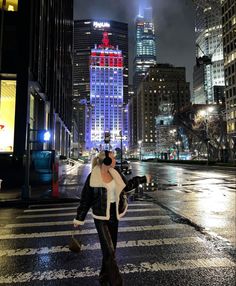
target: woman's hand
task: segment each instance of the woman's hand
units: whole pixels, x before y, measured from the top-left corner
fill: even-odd
[[[146,176],[147,183],[149,184],[151,181],[151,176],[152,175],[148,174]]]
[[[78,228],[80,225],[76,219],[73,220],[74,228]]]

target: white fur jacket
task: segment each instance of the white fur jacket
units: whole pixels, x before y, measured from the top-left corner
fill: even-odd
[[[81,196],[80,203],[77,210],[77,215],[73,222],[75,224],[79,225],[83,225],[86,215],[90,208],[92,208],[92,216],[96,219],[105,220],[109,220],[110,216],[110,192],[106,188],[102,178],[99,166],[96,166],[88,176],[82,191]],[[116,214],[118,221],[126,213],[128,206],[126,192],[130,191],[138,186],[138,185],[146,182],[146,176],[141,177],[137,176],[127,181],[126,178],[113,168],[110,168],[109,171],[114,180],[116,184],[115,194],[116,206]]]

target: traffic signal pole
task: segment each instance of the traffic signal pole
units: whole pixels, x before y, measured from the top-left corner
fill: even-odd
[[[26,150],[25,167],[25,172],[24,185],[22,189],[22,199],[29,199],[31,198],[31,194],[30,177],[30,125],[28,122],[27,129],[27,133]]]

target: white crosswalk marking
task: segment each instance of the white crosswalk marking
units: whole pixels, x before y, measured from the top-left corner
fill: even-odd
[[[49,232],[31,233],[11,234],[0,235],[0,240],[9,239],[15,239],[36,238],[53,237],[66,236],[70,236],[72,233],[72,231],[58,231],[54,232]],[[157,225],[151,226],[153,225],[147,226],[139,226],[131,227],[133,226],[125,227],[119,227],[119,232],[143,232],[157,230],[179,229],[183,229],[187,227],[185,225],[177,224],[170,224],[168,225]],[[94,229],[79,230],[73,231],[76,235],[94,234],[97,233],[96,229],[92,228]]]
[[[118,242],[117,247],[117,248],[140,247],[152,246],[163,245],[188,244],[193,244],[203,240],[197,237],[183,237],[181,238],[168,238],[164,239],[146,240],[126,241],[122,241]],[[57,246],[55,247],[46,247],[34,249],[32,248],[18,249],[0,250],[0,257],[3,256],[14,256],[35,255],[65,252],[70,252],[68,246]],[[92,244],[82,245],[81,251],[82,250],[96,250],[100,249],[100,243],[96,243]]]
[[[1,227],[0,242],[0,265],[11,264],[14,259],[15,270],[10,267],[7,273],[4,266],[0,274],[0,285],[18,285],[29,282],[32,286],[34,282],[53,285],[83,285],[83,279],[91,279],[91,285],[94,285],[94,281],[98,276],[100,271],[101,249],[94,223],[90,211],[84,226],[74,230],[72,221],[76,213],[76,205],[72,204],[58,205],[32,205],[13,221]],[[131,203],[127,214],[121,221],[119,228],[119,238],[117,244],[117,259],[122,261],[120,270],[123,275],[126,286],[136,285],[133,279],[144,272],[142,285],[149,286],[156,286],[156,284],[149,284],[149,277],[166,271],[179,272],[177,271],[189,272],[193,270],[202,278],[201,271],[220,270],[223,276],[225,270],[231,271],[236,266],[235,262],[212,247],[206,246],[209,242],[205,240],[204,236],[186,224],[173,222],[167,211],[153,203]],[[68,243],[72,233],[79,236],[82,242],[81,255],[78,263],[72,260],[75,254],[71,253],[68,247]],[[209,285],[201,280],[200,285]],[[56,266],[50,262],[57,260]],[[192,286],[198,286],[197,282]],[[181,277],[178,272],[177,277]],[[19,268],[16,267],[19,262]]]
[[[75,216],[76,212],[76,209],[75,211],[70,213],[66,213],[48,214],[41,214],[29,215],[25,215],[17,216],[17,219],[28,218],[35,218],[52,217],[58,217],[71,216]],[[135,212],[156,211],[161,210],[161,208],[159,207],[154,207],[152,208],[136,209],[132,209],[130,207],[128,210],[129,214],[131,212]],[[91,211],[87,213],[90,214],[91,214]]]
[[[4,228],[9,228],[30,227],[51,226],[55,226],[64,225],[71,226],[72,222],[72,220],[67,220],[69,221],[48,222],[44,222],[32,223],[34,222],[27,223],[9,224],[8,224],[2,227]],[[133,221],[148,220],[152,220],[169,218],[169,216],[164,215],[161,215],[157,216],[150,216],[132,217],[126,217],[122,218],[122,221]],[[92,219],[87,219],[86,218],[85,223],[94,223],[94,220]]]
[[[121,273],[128,274],[152,272],[167,271],[185,270],[192,269],[209,268],[230,267],[235,267],[235,263],[226,258],[211,258],[209,259],[183,260],[179,260],[174,263],[152,263],[144,261],[138,264],[128,264],[124,265],[121,269]],[[0,276],[0,284],[9,284],[24,283],[32,281],[48,281],[65,279],[91,277],[99,275],[100,270],[88,267],[86,267],[79,271],[77,269],[67,270],[63,269],[40,272],[40,271],[35,272],[17,273],[11,276]]]
[[[75,206],[71,207],[66,207],[54,208],[50,207],[52,208],[47,208],[33,209],[29,209],[23,211],[26,213],[41,212],[52,211],[68,210],[72,210],[72,209],[76,211],[77,207]],[[132,204],[131,207],[136,206],[156,206],[153,204]]]

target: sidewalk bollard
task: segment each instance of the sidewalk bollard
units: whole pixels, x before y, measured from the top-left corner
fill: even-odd
[[[0,192],[1,190],[1,186],[2,180],[0,178]]]

